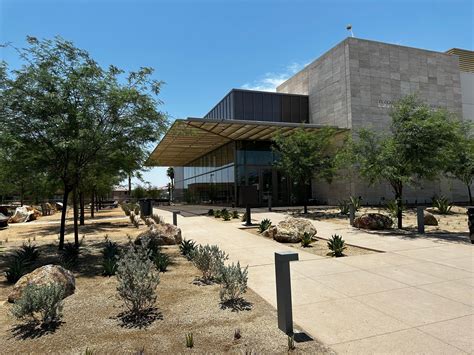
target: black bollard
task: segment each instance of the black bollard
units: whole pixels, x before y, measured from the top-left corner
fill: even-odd
[[[290,266],[288,262],[298,260],[298,253],[289,251],[284,252],[275,252],[275,264],[276,286],[277,305],[278,325],[279,329],[289,336],[293,336],[292,302],[291,293],[291,289]]]
[[[424,207],[420,206],[418,206],[417,209],[417,219],[418,233],[422,234],[425,233],[424,222]]]
[[[248,226],[252,225],[251,220],[251,209],[249,204],[247,204],[246,207],[246,221],[245,225]]]
[[[271,212],[272,210],[272,196],[268,196],[268,211]]]
[[[353,203],[349,204],[349,213],[350,225],[352,226],[354,225],[355,213],[355,208],[353,204],[351,204]]]
[[[173,211],[173,225],[177,226],[177,215],[181,212],[179,211]]]
[[[474,244],[474,206],[469,206],[467,209],[468,220],[468,224],[470,235],[470,239],[472,244]]]

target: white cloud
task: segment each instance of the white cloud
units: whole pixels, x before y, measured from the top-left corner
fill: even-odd
[[[306,66],[307,64],[303,64],[294,62],[288,65],[283,71],[278,73],[272,72],[265,73],[262,77],[250,83],[246,83],[241,87],[244,89],[263,91],[268,91],[272,92],[276,91],[276,87],[280,85],[290,77],[295,74]]]

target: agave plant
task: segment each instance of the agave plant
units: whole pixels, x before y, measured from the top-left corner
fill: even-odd
[[[215,210],[214,213],[214,217],[216,218],[220,218],[221,216],[221,211],[219,210]]]
[[[361,207],[361,197],[350,196],[349,200],[350,204],[355,208],[353,209],[357,212]]]
[[[332,251],[327,254],[336,257],[340,257],[344,256],[343,251],[346,249],[345,242],[341,236],[337,235],[333,235],[328,241],[327,244],[328,248]]]
[[[340,214],[345,215],[349,214],[350,208],[350,206],[349,201],[345,200],[342,200],[338,202],[338,205],[340,210]]]
[[[209,209],[207,213],[208,216],[213,216],[214,214],[214,210],[213,209]]]
[[[27,243],[23,243],[23,244],[18,252],[19,255],[27,262],[33,262],[37,260],[39,256],[39,251],[37,246],[31,243],[30,239]]]
[[[193,253],[196,248],[196,244],[194,241],[185,239],[180,243],[179,248],[181,253],[186,259],[190,260],[192,259],[192,255]]]
[[[232,217],[233,219],[237,219],[239,218],[239,214],[238,211],[234,210],[233,212],[232,210]]]
[[[433,201],[434,208],[435,207],[438,211],[438,213],[443,214],[449,214],[453,206],[448,200],[446,197],[442,196],[437,198],[436,197]]]
[[[227,209],[223,209],[221,212],[221,217],[222,217],[224,221],[228,221],[231,220],[231,215]]]
[[[402,203],[399,207],[397,200],[391,200],[387,202],[387,208],[390,215],[394,218],[396,218],[398,215],[398,211],[401,210],[402,214],[405,209],[405,207]]]
[[[305,231],[301,239],[301,246],[306,248],[307,246],[308,248],[313,241],[313,240],[310,234],[306,232]]]
[[[262,232],[266,231],[269,227],[270,229],[271,223],[272,225],[271,220],[267,219],[263,219],[260,223],[258,227],[259,234],[260,233],[264,233]]]

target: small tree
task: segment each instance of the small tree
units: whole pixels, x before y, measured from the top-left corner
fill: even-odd
[[[289,135],[279,133],[273,137],[274,145],[274,150],[277,154],[278,158],[275,165],[289,176],[293,178],[304,190],[304,213],[307,213],[307,190],[310,185],[312,178],[322,178],[330,183],[335,172],[335,156],[336,148],[334,143],[335,129],[328,127],[315,131],[309,131],[302,128],[297,129]]]
[[[434,110],[419,101],[414,95],[410,95],[397,102],[391,112],[391,134],[380,134],[366,129],[359,131],[357,139],[349,139],[344,155],[355,164],[356,168],[362,177],[368,180],[370,184],[380,181],[387,181],[392,187],[398,207],[397,212],[398,228],[402,228],[402,200],[404,185],[415,183],[419,179],[434,179],[445,169],[453,148],[453,143],[456,138],[457,121],[452,119],[446,111],[440,110]]]
[[[447,170],[448,176],[451,176],[459,180],[465,184],[468,190],[469,202],[471,204],[473,203],[471,187],[474,181],[474,132],[472,123],[465,122],[460,128],[457,139],[455,139],[452,154]]]
[[[171,201],[173,200],[174,182],[175,175],[173,167],[169,167],[167,170],[167,175],[170,180],[169,189],[169,196]]]

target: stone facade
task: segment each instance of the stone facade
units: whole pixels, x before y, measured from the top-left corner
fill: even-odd
[[[473,110],[474,98],[468,87],[474,84],[473,73],[460,73],[458,56],[449,54],[353,38],[347,38],[314,61],[278,87],[277,92],[308,94],[309,98],[310,123],[329,125],[351,129],[352,135],[362,128],[370,128],[379,131],[388,131],[391,122],[390,113],[393,102],[408,94],[417,94],[420,99],[435,108],[442,108],[454,113],[461,118],[466,115],[465,119],[474,119],[470,114]],[[393,198],[391,187],[387,184],[379,184],[371,186],[356,177],[347,177],[342,181],[336,181],[329,185],[325,182],[313,181],[313,198],[323,203],[334,204],[350,195],[362,196],[365,202],[376,203]],[[404,196],[408,202],[429,202],[434,195],[444,195],[455,201],[466,201],[467,188],[457,181],[445,179],[437,182],[420,182],[419,186],[406,188]]]

